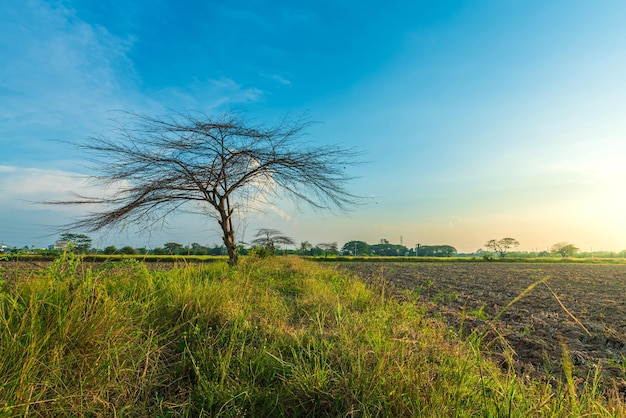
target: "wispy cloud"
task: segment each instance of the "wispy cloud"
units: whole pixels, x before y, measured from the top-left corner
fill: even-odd
[[[60,5],[55,6],[47,2],[33,0],[24,2],[4,2],[0,9],[0,53],[6,60],[0,71],[0,88],[4,91],[0,98],[0,116],[14,126],[21,125],[62,128],[68,124],[89,124],[94,121],[94,116],[105,110],[123,107],[124,98],[135,80],[135,74],[132,64],[128,58],[128,52],[132,46],[132,41],[114,36],[101,27],[93,26],[81,20],[70,10]]]
[[[119,185],[113,185],[106,188],[96,187],[89,177],[73,172],[58,170],[51,170],[35,168],[26,168],[0,165],[0,209],[13,209],[25,211],[46,209],[69,214],[84,214],[86,209],[93,209],[94,205],[85,206],[47,205],[40,202],[49,201],[59,201],[75,199],[76,195],[90,196],[95,198],[110,196],[116,193]]]
[[[51,199],[67,199],[72,192],[77,192],[86,191],[89,187],[86,179],[74,173],[65,172],[57,170],[46,170],[34,168],[24,168],[9,166],[0,166],[0,207],[11,207],[15,208],[24,207],[26,202],[33,202]]]
[[[170,109],[210,111],[221,106],[259,101],[263,98],[263,91],[253,86],[245,86],[228,77],[209,78],[186,85],[173,85],[156,90],[144,85],[132,59],[133,48],[142,40],[130,34],[120,37],[99,26],[83,20],[71,9],[56,2],[51,3],[41,0],[32,0],[21,2],[0,2],[0,54],[3,58],[3,64],[0,68],[0,129],[3,133],[2,141],[16,147],[29,140],[29,156],[38,153],[36,143],[54,138],[77,139],[108,130],[111,111],[123,109],[154,114]],[[19,154],[28,157],[21,148]]]
[[[182,111],[191,110],[205,112],[218,110],[224,106],[257,102],[263,98],[263,91],[254,87],[246,87],[229,78],[224,77],[216,79],[209,79],[205,81],[197,81],[185,87],[175,86],[167,87],[153,93],[153,97],[159,102],[167,105],[168,108],[174,109]]]
[[[273,73],[267,73],[263,71],[262,70],[261,75],[262,76],[274,82],[284,86],[292,86],[292,81],[284,76],[279,74]]]
[[[205,94],[209,97],[215,97],[214,102],[216,106],[227,103],[239,103],[254,102],[260,100],[263,94],[262,90],[252,87],[244,87],[232,79],[224,77],[219,79],[209,79],[201,97],[206,97]]]
[[[447,217],[434,217],[426,219],[426,223],[444,228],[453,228],[457,226],[466,222],[463,217],[457,216],[451,216]]]

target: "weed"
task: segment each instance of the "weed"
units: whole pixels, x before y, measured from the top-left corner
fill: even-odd
[[[458,294],[455,292],[440,291],[433,297],[432,301],[436,304],[440,302],[449,302],[454,301],[458,299]]]
[[[487,315],[484,310],[484,309],[486,305],[484,302],[478,310],[471,310],[467,313],[479,319],[483,320],[487,320]]]
[[[528,324],[518,331],[520,332],[520,335],[525,336],[529,336],[531,333],[532,325],[530,324]]]
[[[427,296],[430,297],[430,289],[433,285],[433,281],[429,279],[428,279],[424,281],[424,283],[419,285],[413,290],[411,294],[411,298],[416,301],[417,300],[418,300],[420,296],[426,292],[427,292]]]

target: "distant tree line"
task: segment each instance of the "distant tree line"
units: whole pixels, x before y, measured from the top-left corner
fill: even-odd
[[[370,245],[362,241],[351,241],[345,244],[341,249],[342,255],[363,256],[412,256],[437,257],[449,257],[457,254],[457,250],[453,246],[447,245],[418,245],[414,248],[409,248],[400,244],[391,244],[387,239],[381,239],[379,243]]]
[[[185,245],[174,242],[169,242],[160,247],[157,247],[149,250],[145,248],[134,248],[130,246],[126,246],[119,248],[112,246],[108,246],[97,253],[108,254],[124,254],[131,255],[135,254],[166,255],[192,255],[196,256],[215,255],[226,255],[226,247],[218,245],[210,246],[204,246],[197,243],[193,243],[189,245]]]
[[[604,251],[584,252],[570,242],[559,242],[542,251],[513,251],[521,243],[513,238],[491,239],[485,245],[486,250],[479,249],[472,253],[459,254],[455,247],[448,245],[424,245],[418,244],[414,247],[410,248],[400,244],[393,244],[383,238],[376,244],[371,244],[358,240],[349,241],[340,248],[336,242],[312,244],[308,241],[300,242],[299,247],[294,240],[275,229],[260,228],[251,243],[238,242],[236,250],[239,255],[246,255],[252,251],[257,255],[293,254],[308,256],[330,256],[334,255],[355,256],[408,256],[431,257],[481,257],[489,260],[495,256],[502,258],[534,258],[559,256],[563,258],[626,258],[626,250],[619,252]],[[102,249],[93,247],[91,238],[85,234],[63,233],[53,246],[43,249],[32,247],[15,248],[4,245],[0,246],[0,253],[11,254],[29,253],[33,254],[52,255],[68,251],[79,254],[167,255],[190,256],[219,256],[228,255],[227,248],[223,245],[203,245],[195,242],[187,245],[174,242],[168,242],[159,247],[148,249],[144,247],[123,246],[119,248],[111,244]]]

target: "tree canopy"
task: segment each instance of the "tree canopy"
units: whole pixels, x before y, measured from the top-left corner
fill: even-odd
[[[516,247],[520,245],[519,241],[513,238],[507,237],[508,238],[503,238],[499,240],[492,239],[485,244],[487,248],[498,253],[500,258],[504,258],[511,248]]]
[[[92,239],[88,236],[84,234],[79,234],[66,232],[61,235],[60,240],[64,242],[73,244],[74,251],[77,253],[84,254],[89,252],[91,248],[92,244]]]
[[[379,244],[370,245],[369,249],[371,254],[381,256],[402,256],[408,254],[408,248],[402,245],[395,244],[391,244],[385,239],[381,239],[381,243]]]
[[[338,246],[337,242],[331,242],[327,243],[323,243],[317,244],[317,246],[316,247],[322,250],[325,257],[330,254],[334,255],[338,253]]]
[[[443,257],[449,257],[457,253],[457,251],[455,247],[448,245],[423,245],[419,247],[418,254],[420,256]]]
[[[256,237],[251,243],[262,246],[268,250],[270,254],[275,254],[278,245],[296,245],[295,241],[290,237],[284,235],[279,231],[275,229],[267,228],[262,228],[257,231]]]
[[[552,252],[561,255],[561,257],[569,257],[573,255],[577,252],[578,252],[579,248],[570,243],[564,242],[560,242],[555,244],[554,244],[551,249]]]
[[[354,256],[363,255],[368,255],[370,252],[370,245],[363,241],[354,240],[348,242],[344,244],[341,250],[345,254],[349,254]]]
[[[114,192],[109,196],[77,196],[75,200],[48,202],[55,204],[97,204],[101,210],[90,213],[69,226],[92,231],[132,223],[148,228],[165,221],[166,217],[185,208],[214,217],[219,224],[230,264],[235,265],[238,259],[233,218],[257,209],[273,197],[286,196],[308,204],[317,209],[336,209],[342,213],[362,198],[349,192],[346,186],[350,178],[345,171],[347,167],[358,163],[358,152],[337,146],[312,146],[300,140],[304,130],[311,124],[301,118],[293,120],[285,119],[272,126],[253,123],[237,114],[228,113],[214,117],[201,114],[177,115],[170,117],[158,118],[136,114],[129,114],[130,121],[120,123],[110,136],[98,136],[77,145],[89,156],[95,174],[92,178],[96,184],[104,186]]]

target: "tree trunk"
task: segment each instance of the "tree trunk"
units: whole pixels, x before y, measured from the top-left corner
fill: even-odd
[[[238,261],[238,257],[234,234],[234,231],[232,223],[231,215],[228,202],[226,202],[227,207],[220,206],[219,210],[220,214],[220,219],[219,223],[222,229],[223,235],[223,240],[229,259],[228,265],[232,267],[237,265]]]
[[[234,237],[234,232],[227,220],[219,222],[222,227],[223,236],[223,240],[229,259],[228,266],[236,266],[238,262],[238,257],[236,245]]]
[[[234,237],[232,233],[232,229],[229,234],[228,239],[229,240],[225,241],[227,251],[229,258],[229,266],[233,267],[237,265],[238,261],[238,257],[236,245],[234,239]]]

